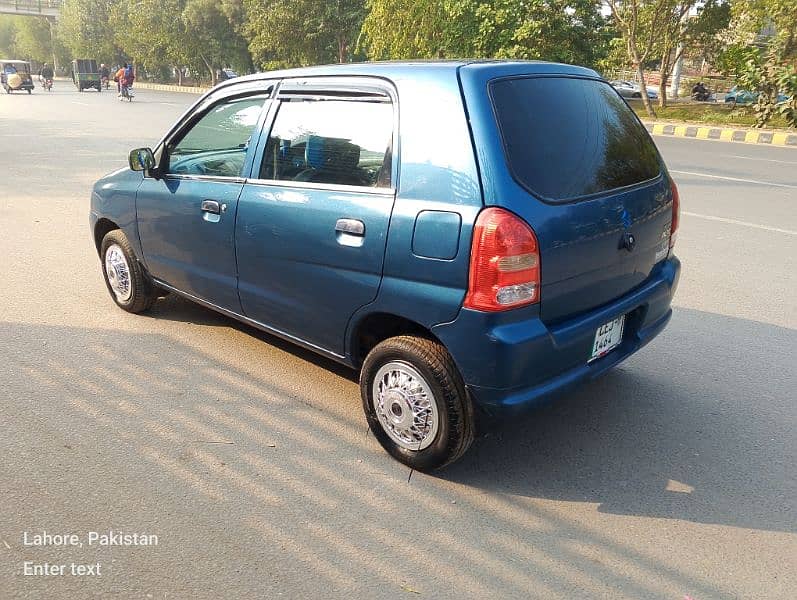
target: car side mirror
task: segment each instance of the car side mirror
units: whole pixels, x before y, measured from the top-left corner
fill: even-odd
[[[153,153],[150,148],[139,148],[131,151],[128,158],[130,168],[134,171],[150,171],[156,168],[156,161]]]

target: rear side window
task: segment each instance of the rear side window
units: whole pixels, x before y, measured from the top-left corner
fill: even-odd
[[[532,193],[549,201],[564,202],[640,183],[657,177],[660,171],[658,154],[652,141],[631,110],[608,84],[597,80],[557,77],[532,77],[493,81],[490,85],[490,93],[503,141],[507,162],[514,178]]]
[[[393,130],[393,113],[391,103],[347,100],[290,100],[281,103],[265,149],[260,175],[260,179],[374,187],[389,187],[391,170],[390,150]]]

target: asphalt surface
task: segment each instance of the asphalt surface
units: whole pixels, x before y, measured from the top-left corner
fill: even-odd
[[[683,217],[676,250],[685,265],[671,325],[656,341],[602,379],[478,440],[462,461],[435,477],[413,473],[388,457],[366,431],[355,376],[325,360],[177,298],[165,298],[146,316],[132,316],[116,308],[104,287],[87,220],[90,184],[102,174],[125,163],[128,149],[154,143],[195,96],[141,91],[132,104],[116,102],[113,93],[75,92],[65,81],[51,92],[0,97],[0,598],[631,598],[661,599],[794,598],[797,587],[796,382],[797,328],[797,150],[684,139],[655,138],[681,190]],[[89,546],[88,531],[157,534],[157,546]],[[83,547],[25,546],[41,532],[78,535]],[[63,575],[24,575],[26,565],[67,565]],[[70,564],[89,564],[98,574],[71,575]]]

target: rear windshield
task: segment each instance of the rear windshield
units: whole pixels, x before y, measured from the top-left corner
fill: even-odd
[[[494,81],[490,85],[490,93],[502,136],[508,165],[515,179],[532,193],[549,201],[563,202],[636,184],[655,178],[660,172],[658,154],[652,141],[631,110],[607,83],[595,80],[559,77],[529,77]]]

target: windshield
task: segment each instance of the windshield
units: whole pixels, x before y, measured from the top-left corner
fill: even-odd
[[[564,202],[640,183],[655,178],[660,172],[658,153],[651,139],[632,111],[608,83],[596,80],[567,77],[527,77],[497,80],[490,84],[490,92],[503,141],[507,163],[514,178],[532,193],[549,201]]]

